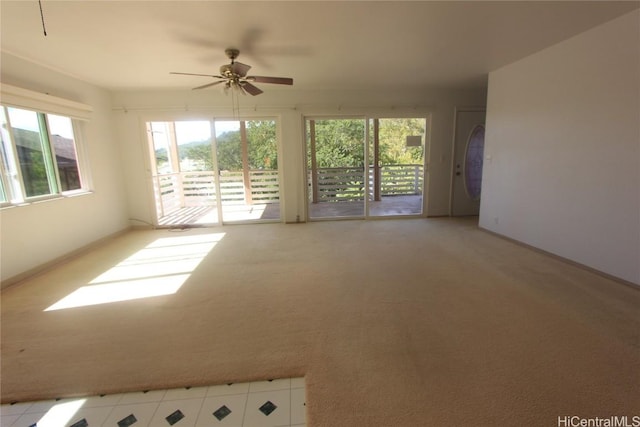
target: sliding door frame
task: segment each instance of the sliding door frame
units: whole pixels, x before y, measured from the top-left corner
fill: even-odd
[[[370,115],[306,115],[302,117],[303,123],[304,147],[303,154],[304,188],[306,217],[307,221],[337,220],[344,219],[422,218],[427,217],[429,197],[430,170],[429,166],[430,160],[432,114],[427,112],[421,114],[392,114]],[[364,210],[363,215],[339,217],[325,217],[311,218],[310,199],[313,188],[309,188],[308,178],[310,173],[308,165],[308,152],[312,149],[306,135],[314,129],[309,129],[309,122],[320,120],[340,120],[361,119],[365,121],[364,151],[363,155],[364,159]],[[369,177],[371,170],[374,170],[374,184],[376,177],[376,173],[379,169],[379,165],[374,164],[371,169],[370,158],[376,154],[370,151],[372,123],[374,131],[379,129],[379,121],[386,119],[415,119],[424,119],[425,123],[424,135],[422,143],[422,165],[423,169],[422,184],[422,200],[420,213],[401,215],[370,215],[370,195],[371,185]],[[372,137],[379,139],[379,135],[377,134]]]

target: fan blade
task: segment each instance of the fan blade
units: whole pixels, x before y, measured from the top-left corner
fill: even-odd
[[[170,72],[170,74],[182,75],[197,76],[201,76],[219,78],[224,78],[224,77],[217,75],[199,74],[190,73],[176,72]]]
[[[242,77],[246,76],[247,72],[251,69],[251,66],[242,63],[236,62],[235,62],[231,64],[231,65],[233,73],[238,75],[238,76]]]
[[[257,87],[250,83],[245,81],[241,86],[245,91],[254,96],[263,93],[263,91]]]
[[[224,83],[224,80],[219,80],[221,81],[218,81],[200,86],[196,87],[195,87],[191,90],[195,90],[207,88],[209,87],[223,83]]]
[[[278,77],[256,76],[249,76],[245,78],[254,82],[265,83],[280,84],[289,85],[293,85],[293,78]]]

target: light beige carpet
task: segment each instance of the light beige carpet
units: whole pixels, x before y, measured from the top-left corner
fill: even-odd
[[[640,414],[640,291],[478,230],[473,220],[439,219],[323,222],[291,225],[275,224],[230,226],[186,231],[133,231],[48,272],[2,292],[2,402],[301,376],[306,376],[309,427],[370,426],[557,426],[559,416],[602,417]],[[158,238],[225,233],[176,294],[52,311],[42,311]]]

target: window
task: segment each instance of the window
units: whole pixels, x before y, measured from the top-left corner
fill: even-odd
[[[0,186],[0,201],[3,205],[23,203],[63,195],[72,192],[85,189],[82,181],[73,120],[68,117],[11,107],[1,107],[0,114],[1,137]]]

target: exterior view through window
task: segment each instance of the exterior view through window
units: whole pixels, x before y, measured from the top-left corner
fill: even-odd
[[[206,121],[151,122],[147,124],[150,140],[150,150],[158,224],[166,226],[213,224],[221,222],[253,221],[264,220],[272,221],[280,219],[278,164],[276,125],[274,120],[218,120]]]
[[[80,167],[72,120],[68,117],[9,107],[1,107],[0,114],[1,135],[0,154],[0,201],[3,205],[24,203],[58,196],[84,189],[80,171]]]
[[[383,118],[375,119],[353,118],[332,119],[306,119],[308,212],[310,219],[345,217],[421,215],[423,206],[424,154],[426,127],[426,118]]]

